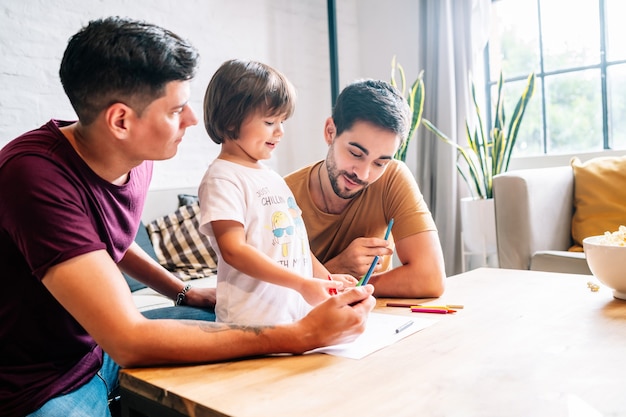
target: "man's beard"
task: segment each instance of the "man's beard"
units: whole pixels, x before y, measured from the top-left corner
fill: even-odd
[[[361,194],[367,187],[369,183],[361,181],[355,174],[350,174],[345,171],[338,171],[333,157],[329,157],[326,162],[329,178],[334,194],[343,199],[348,200],[355,198]],[[351,192],[340,189],[338,182],[338,178],[341,176],[345,176],[351,181],[363,187],[357,191]]]

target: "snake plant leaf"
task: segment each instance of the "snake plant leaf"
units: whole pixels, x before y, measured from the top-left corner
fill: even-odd
[[[457,150],[461,161],[465,162],[465,168],[457,160],[457,170],[470,189],[474,198],[488,199],[493,197],[493,176],[507,171],[524,113],[533,94],[535,83],[535,74],[531,73],[528,77],[525,88],[517,103],[507,130],[507,120],[504,109],[503,76],[500,72],[497,87],[497,95],[492,127],[486,131],[483,119],[482,112],[477,100],[475,85],[471,83],[471,96],[474,104],[476,128],[472,131],[466,119],[466,134],[467,146],[462,146],[448,138],[445,134],[426,119],[422,119],[422,124],[440,139],[452,146]]]
[[[394,156],[394,158],[405,162],[408,146],[411,140],[416,133],[417,129],[421,123],[424,106],[425,93],[424,93],[423,70],[421,71],[409,90],[407,96],[405,72],[402,66],[396,60],[395,55],[392,60],[391,81],[391,85],[397,88],[406,99],[408,103],[411,113],[411,117],[408,134],[403,143]],[[400,76],[401,85],[399,87],[396,80],[396,70]]]
[[[497,87],[497,94],[496,105],[494,115],[494,128],[502,130],[505,125],[506,121],[504,106],[504,98],[502,94],[503,88],[503,75],[500,71]]]
[[[412,110],[411,116],[411,120],[407,137],[400,149],[396,154],[396,158],[405,162],[408,145],[410,141],[416,133],[416,131],[421,122],[423,112],[425,95],[424,92],[423,71],[421,71],[418,77],[412,85],[408,99],[410,109]]]
[[[460,145],[448,138],[446,135],[427,119],[422,119],[422,124],[443,141],[456,149],[467,165],[469,172],[469,177],[471,178],[471,182],[467,178],[464,173],[461,165],[457,161],[457,169],[468,185],[471,185],[472,181],[477,194],[482,197],[482,192],[480,170],[474,159],[469,155],[477,155],[473,152],[470,152]],[[467,127],[466,125],[467,135],[471,136]]]
[[[405,73],[403,68],[396,60],[395,54],[392,59],[391,70],[391,85],[396,88],[398,88],[404,97],[406,93],[406,82]],[[395,78],[396,70],[400,75],[401,83],[401,87],[398,86]]]
[[[405,162],[408,144],[415,135],[420,124],[422,124],[440,139],[457,150],[457,170],[475,198],[487,199],[493,197],[493,176],[507,171],[525,111],[534,92],[535,84],[535,74],[531,73],[528,77],[525,88],[514,109],[511,120],[508,126],[504,105],[504,95],[503,91],[504,79],[501,71],[497,83],[497,93],[492,126],[486,129],[482,112],[478,103],[475,85],[471,82],[471,96],[475,113],[474,118],[476,126],[472,132],[467,119],[465,129],[467,146],[462,146],[449,138],[428,120],[422,118],[424,106],[425,90],[422,70],[407,92],[405,72],[394,56],[392,60],[391,79],[391,84],[398,89],[406,99],[410,107],[412,116],[408,135],[403,144],[395,154],[395,158]],[[396,74],[399,74],[401,85],[397,83]]]
[[[505,161],[502,167],[504,173],[508,168],[513,148],[514,148],[523,116],[530,100],[534,93],[535,83],[535,74],[531,73],[528,77],[526,86],[522,93],[522,94],[515,107],[507,135],[505,155]]]
[[[467,138],[471,148],[472,148],[478,158],[482,173],[487,173],[489,169],[489,154],[488,150],[489,136],[484,133],[482,112],[478,103],[475,86],[473,82],[471,85],[471,94],[476,114],[476,118],[478,126],[475,132],[473,140],[469,132],[469,128],[467,120],[466,123],[467,128],[466,131]],[[485,198],[481,192],[479,191],[480,198]],[[483,179],[482,183],[486,183],[485,179]]]

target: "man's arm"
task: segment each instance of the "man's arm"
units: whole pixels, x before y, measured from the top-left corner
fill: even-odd
[[[376,288],[375,295],[379,297],[426,298],[441,296],[444,292],[446,275],[443,255],[437,231],[426,231],[411,235],[396,242],[396,252],[401,263],[402,264],[386,272],[373,275],[370,281]]]
[[[178,295],[186,284],[172,274],[151,257],[135,242],[133,242],[118,265],[123,271],[167,297],[175,300]],[[216,299],[215,288],[201,288],[193,287],[185,294],[184,304],[199,307],[214,307]]]
[[[380,273],[382,265],[378,264],[370,281],[376,287],[375,296],[382,297],[424,298],[438,297],[443,293],[445,285],[445,266],[440,243],[437,232],[433,231],[426,231],[411,235],[396,242],[395,248],[401,265],[389,271]],[[393,250],[384,239],[377,238],[357,238],[345,250],[324,264],[332,273],[349,272],[358,277],[363,276],[369,268],[375,256],[389,256],[393,255]]]
[[[374,307],[375,301],[371,296],[374,287],[369,286],[353,289],[331,298],[312,310],[305,318],[292,324],[264,327],[231,326],[204,321],[150,320],[142,316],[133,304],[130,292],[118,268],[105,251],[101,250],[81,255],[50,268],[43,279],[44,285],[61,304],[86,330],[115,361],[122,366],[139,366],[163,364],[209,362],[270,353],[291,353],[298,354],[318,347],[351,341],[363,332],[368,314]],[[90,279],[85,279],[85,271],[89,271]]]

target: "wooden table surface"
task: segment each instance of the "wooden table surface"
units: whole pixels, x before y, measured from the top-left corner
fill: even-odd
[[[440,304],[463,304],[465,308],[454,314],[411,313],[408,309],[386,307],[386,299],[378,299],[376,312],[435,318],[436,323],[360,360],[356,360],[322,354],[268,357],[197,366],[126,369],[119,374],[122,388],[185,415],[196,416],[343,416],[534,416],[626,416],[626,302],[614,299],[608,287],[592,293],[587,285],[592,276],[481,268],[448,278],[445,294],[438,300],[417,300]]]

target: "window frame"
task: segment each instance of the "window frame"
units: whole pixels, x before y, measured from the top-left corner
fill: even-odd
[[[526,157],[535,157],[556,155],[548,152],[548,129],[546,109],[545,78],[556,75],[596,69],[600,70],[601,93],[602,121],[602,148],[605,152],[615,150],[610,146],[609,111],[607,77],[607,70],[612,66],[626,64],[626,59],[607,61],[607,36],[606,5],[605,0],[597,0],[599,9],[600,51],[600,62],[597,64],[581,66],[574,66],[558,70],[546,71],[544,65],[543,33],[541,15],[541,3],[548,0],[536,0],[538,28],[538,40],[539,68],[536,73],[535,99],[541,100],[540,107],[542,136],[541,141],[542,153]],[[492,88],[497,85],[498,79],[491,79],[490,46],[489,40],[483,51],[484,79],[484,97],[486,110],[485,115],[488,126],[492,125],[492,108],[494,104],[492,100]],[[502,79],[504,84],[525,80],[527,75],[507,78]],[[513,0],[492,0],[492,3],[496,1],[515,1]]]

